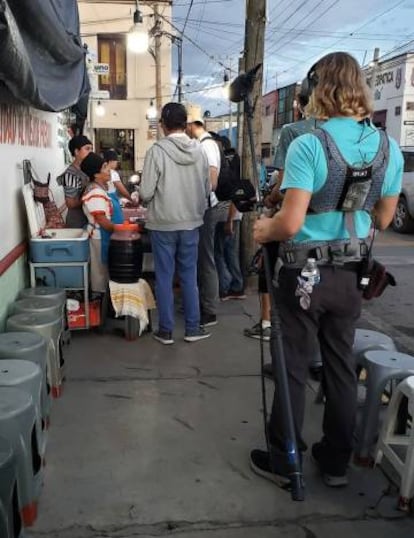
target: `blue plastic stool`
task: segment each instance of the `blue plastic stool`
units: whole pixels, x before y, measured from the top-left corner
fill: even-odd
[[[42,429],[41,403],[42,381],[42,373],[38,365],[28,361],[12,359],[4,359],[0,361],[0,387],[12,387],[23,391],[31,395],[32,397],[36,412],[36,434],[39,453],[43,459],[46,447],[46,430]]]
[[[31,526],[37,518],[37,506],[42,484],[42,463],[37,444],[36,427],[36,413],[32,397],[21,390],[7,387],[0,387],[0,428],[1,434],[11,445],[16,458],[17,473],[18,498],[21,517],[24,526]]]
[[[30,313],[17,314],[8,318],[6,325],[8,331],[34,332],[44,337],[48,343],[48,371],[52,397],[57,398],[61,395],[64,372],[64,367],[63,358],[61,354],[61,344],[62,324],[60,319],[51,314],[39,314]]]
[[[27,332],[8,332],[0,334],[0,361],[3,359],[13,359],[26,360],[36,364],[42,369],[42,390],[41,401],[42,423],[43,428],[48,429],[50,422],[50,410],[51,406],[50,389],[48,378],[47,356],[48,352],[48,344],[45,338],[39,334]]]
[[[42,286],[44,287],[25,288],[19,292],[19,299],[30,298],[47,298],[57,303],[62,309],[62,319],[63,323],[62,332],[62,342],[66,345],[70,344],[71,336],[68,323],[66,303],[67,299],[65,290],[61,288],[49,287]]]
[[[9,442],[5,439],[0,437],[0,538],[15,538],[21,535],[22,525],[19,509],[17,487],[17,473],[15,456],[12,448]]]
[[[364,353],[364,367],[367,373],[367,389],[362,419],[361,423],[357,431],[357,446],[355,452],[355,461],[361,464],[369,464],[372,462],[371,451],[376,441],[378,434],[381,403],[381,399],[387,384],[391,381],[401,381],[409,376],[414,375],[414,357],[400,352],[383,350],[371,350]]]

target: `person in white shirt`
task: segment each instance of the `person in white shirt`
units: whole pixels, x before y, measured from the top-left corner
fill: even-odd
[[[103,155],[104,160],[108,163],[108,166],[110,170],[110,180],[108,183],[108,194],[116,193],[119,196],[128,200],[133,204],[133,201],[130,194],[124,185],[119,174],[117,170],[119,166],[119,160],[118,155],[115,149],[109,149],[104,152]]]
[[[215,234],[217,223],[226,220],[229,204],[228,202],[219,202],[214,193],[216,188],[220,171],[220,164],[221,160],[220,151],[217,143],[211,135],[205,128],[204,121],[197,117],[189,117],[187,125],[187,132],[191,138],[198,139],[207,158],[209,167],[209,174],[212,192],[209,199],[209,206],[205,212],[203,224],[200,230],[198,261],[198,276],[200,295],[201,325],[205,327],[217,324],[217,309],[219,301],[219,283],[214,254],[215,246]]]

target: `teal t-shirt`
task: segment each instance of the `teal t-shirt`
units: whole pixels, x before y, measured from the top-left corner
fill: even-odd
[[[326,158],[321,144],[317,137],[309,133],[300,136],[291,142],[286,159],[284,175],[281,190],[292,188],[299,189],[314,193],[321,189],[326,181],[328,172]],[[328,132],[333,138],[344,158],[352,166],[361,166],[372,161],[378,151],[380,139],[379,131],[372,125],[362,124],[350,118],[332,118],[323,124],[322,128]],[[345,223],[344,213],[337,211],[307,215],[303,227],[293,239],[294,242],[332,240],[349,238]],[[401,188],[403,169],[403,158],[397,143],[394,139],[389,138],[390,142],[389,151],[389,160],[382,189],[382,197],[399,195]],[[356,233],[360,239],[368,236],[371,223],[371,219],[369,213],[365,211],[357,211],[354,216]]]

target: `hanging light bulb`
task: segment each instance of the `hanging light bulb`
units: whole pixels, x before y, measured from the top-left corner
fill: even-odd
[[[137,54],[143,53],[147,51],[149,46],[149,36],[147,31],[143,27],[143,20],[141,12],[138,8],[138,1],[137,4],[137,8],[134,13],[133,18],[134,23],[127,35],[127,47],[130,52]]]
[[[147,109],[146,116],[147,120],[153,120],[157,118],[157,110],[154,104],[153,99],[152,101],[151,99],[149,108]]]
[[[96,116],[101,117],[103,117],[105,114],[105,108],[101,103],[101,101],[98,101],[97,105],[95,109],[95,112]]]

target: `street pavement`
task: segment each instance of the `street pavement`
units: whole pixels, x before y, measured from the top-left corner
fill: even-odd
[[[245,301],[229,301],[220,306],[219,324],[211,330],[212,338],[193,344],[183,342],[182,318],[177,314],[176,344],[163,347],[147,334],[133,342],[127,342],[118,334],[76,333],[66,351],[67,377],[63,397],[53,403],[44,485],[36,524],[27,534],[29,538],[131,538],[135,537],[218,538],[413,538],[414,519],[396,510],[398,490],[380,470],[350,466],[350,487],[334,491],[324,486],[308,455],[303,459],[307,499],[301,503],[293,502],[288,494],[252,472],[248,464],[249,449],[264,446],[262,407],[259,372],[260,364],[258,341],[243,337],[242,330],[257,320],[259,306],[256,294],[252,291]],[[413,291],[414,237],[407,238],[387,232],[378,239],[377,253],[395,275],[399,287],[387,290],[382,298],[365,305],[360,326],[383,330],[395,338],[399,347],[414,354],[413,317],[412,313]],[[309,445],[320,438],[323,407],[315,403],[316,383],[308,382],[305,436]],[[272,384],[266,383],[270,402]]]
[[[379,234],[374,250],[374,254],[387,268],[397,281],[397,287],[388,287],[380,298],[365,303],[362,319],[375,329],[386,333],[394,338],[399,349],[414,354],[414,235],[397,234],[389,230],[387,232]]]

